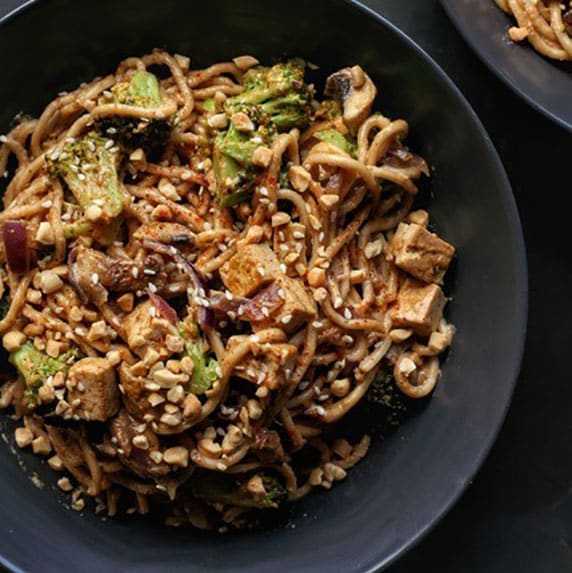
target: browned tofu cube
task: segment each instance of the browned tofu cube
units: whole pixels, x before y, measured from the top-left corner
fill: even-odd
[[[434,284],[427,285],[412,279],[407,279],[400,288],[397,301],[391,309],[390,313],[394,326],[410,328],[420,335],[427,336],[436,328],[441,318],[446,301],[445,297],[440,287]]]
[[[275,279],[280,288],[279,292],[284,298],[284,304],[266,320],[253,325],[255,330],[277,327],[282,329],[289,333],[294,331],[307,322],[315,319],[317,315],[316,304],[300,280],[291,278],[283,275]]]
[[[241,362],[234,370],[234,375],[259,385],[263,385],[273,390],[282,385],[294,367],[297,351],[296,347],[287,343],[278,343],[266,344],[251,343],[251,351],[247,358]],[[227,341],[227,351],[231,351],[241,343],[246,341],[251,337],[248,335],[234,335]]]
[[[120,406],[120,396],[114,368],[107,359],[95,357],[87,357],[78,361],[71,366],[68,374],[69,386],[67,397],[67,402],[72,406],[74,414],[85,420],[104,421],[115,415]]]
[[[176,329],[171,323],[160,315],[160,312],[150,299],[141,303],[130,313],[124,319],[124,324],[126,336],[126,340],[131,351],[138,355],[139,357],[144,358],[147,352],[152,349],[158,353],[161,358],[165,358],[171,354],[165,344],[166,336],[169,334],[176,335]]]
[[[258,244],[251,244],[240,248],[236,254],[220,268],[220,274],[224,285],[235,295],[248,297],[278,277],[281,273],[278,258],[268,245]]]
[[[424,282],[441,284],[455,251],[454,247],[423,227],[414,223],[400,223],[391,241],[390,246],[395,258],[395,263],[398,267]]]

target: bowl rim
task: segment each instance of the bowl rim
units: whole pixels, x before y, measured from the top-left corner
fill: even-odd
[[[527,90],[520,85],[520,82],[516,82],[507,71],[494,63],[491,57],[487,56],[485,49],[484,44],[476,39],[468,28],[461,23],[461,19],[458,8],[455,3],[450,0],[440,0],[441,6],[456,29],[467,44],[485,65],[509,88],[518,96],[534,109],[567,131],[572,133],[572,122],[561,117],[548,106],[542,102],[530,95]],[[545,65],[550,65],[551,61],[547,60]],[[539,57],[547,58],[539,54]]]
[[[514,242],[515,270],[517,277],[515,305],[517,309],[514,321],[518,338],[513,344],[512,361],[507,371],[507,380],[503,388],[502,402],[504,407],[495,420],[488,438],[483,440],[478,451],[473,457],[470,469],[462,480],[451,490],[447,500],[435,514],[424,523],[417,526],[417,531],[392,552],[384,557],[378,555],[374,564],[367,564],[362,573],[375,573],[387,568],[415,546],[432,531],[459,500],[478,473],[497,439],[511,404],[522,363],[526,337],[528,313],[528,268],[523,230],[517,205],[508,176],[493,142],[475,111],[457,86],[436,61],[415,41],[383,15],[366,5],[360,0],[337,0],[363,13],[368,17],[375,20],[414,52],[461,104],[465,112],[475,126],[488,153],[494,170],[499,181],[499,198],[508,216],[510,227],[510,235]],[[0,18],[0,33],[4,25],[27,12],[46,0],[27,0]],[[17,564],[0,553],[0,565],[13,573],[25,573]]]

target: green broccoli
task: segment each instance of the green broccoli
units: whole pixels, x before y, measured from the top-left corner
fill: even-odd
[[[62,178],[81,207],[85,210],[91,207],[98,207],[101,212],[99,219],[107,224],[123,211],[123,197],[118,177],[117,169],[119,161],[119,151],[112,141],[92,132],[82,138],[65,144],[61,152],[55,157],[48,158],[48,167],[51,174]]]
[[[389,369],[383,369],[371,385],[368,391],[367,398],[370,403],[376,406],[381,407],[385,418],[385,422],[390,426],[397,427],[407,410],[406,400],[403,394],[397,388],[393,374]]]
[[[351,140],[335,129],[328,129],[316,132],[312,135],[318,139],[335,146],[352,156],[355,157],[357,149],[356,148],[356,144]]]
[[[220,366],[215,358],[207,356],[203,350],[202,340],[192,342],[188,342],[186,346],[186,350],[193,362],[194,367],[191,377],[191,392],[198,394],[204,393],[211,388],[214,382],[220,378]]]
[[[277,508],[283,500],[284,501],[287,497],[287,491],[284,486],[276,477],[263,474],[262,479],[263,485],[266,492],[263,502],[264,506]]]
[[[222,206],[227,207],[248,199],[253,192],[258,170],[252,163],[252,155],[254,151],[262,142],[262,137],[256,139],[249,135],[237,130],[231,125],[227,132],[222,133],[216,138],[213,150],[213,162],[218,191]]]
[[[37,349],[32,342],[27,342],[17,350],[11,353],[9,359],[10,363],[15,366],[23,378],[26,385],[25,395],[30,405],[37,404],[37,392],[47,378],[54,375],[59,372],[67,373],[68,368],[79,355],[78,350],[74,348],[63,354],[56,359]]]
[[[170,136],[172,129],[172,121],[168,119],[153,119],[119,116],[107,116],[97,120],[97,128],[104,134],[110,137],[128,152],[141,147],[147,155],[153,156],[162,150]],[[97,103],[102,104],[116,103],[144,108],[151,108],[159,106],[163,100],[158,79],[155,75],[147,71],[139,70],[127,81],[119,83],[101,97]]]
[[[258,66],[245,72],[242,82],[245,90],[236,96],[227,99],[224,104],[224,109],[231,120],[229,128],[217,136],[214,141],[213,156],[218,195],[223,206],[230,206],[248,199],[251,195],[259,178],[260,168],[254,165],[252,161],[253,152],[261,145],[270,146],[279,133],[297,127],[302,129],[308,125],[311,114],[311,90],[304,82],[304,67],[297,62],[288,62],[269,67]],[[253,123],[255,129],[251,132],[240,132],[232,123],[232,115],[240,112],[246,114]]]
[[[281,502],[287,498],[287,491],[278,478],[264,473],[259,473],[254,476],[238,478],[216,472],[202,471],[196,473],[191,481],[193,494],[207,502],[229,504],[241,507],[265,509],[270,508],[278,508]],[[254,477],[260,477],[266,494],[258,495],[248,490],[247,483]]]
[[[253,122],[261,124],[271,123],[279,132],[286,131],[295,127],[302,129],[309,124],[311,113],[311,93],[308,86],[304,81],[304,66],[295,60],[270,67],[258,66],[249,70],[244,74],[242,82],[245,89],[242,93],[226,100],[224,107],[229,115],[239,111],[247,114]]]

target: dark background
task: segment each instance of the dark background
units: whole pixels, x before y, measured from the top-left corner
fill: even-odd
[[[390,573],[407,573],[421,571],[447,573],[560,573],[572,571],[572,375],[567,363],[572,320],[572,271],[569,230],[572,225],[572,212],[567,209],[567,194],[572,192],[572,135],[531,109],[493,75],[472,52],[454,29],[436,0],[364,0],[367,5],[384,15],[422,46],[446,71],[475,109],[496,146],[510,178],[524,227],[530,277],[530,304],[528,334],[523,365],[513,402],[498,440],[481,470],[458,504],[424,540],[390,569]],[[0,16],[21,4],[23,0],[0,0]]]

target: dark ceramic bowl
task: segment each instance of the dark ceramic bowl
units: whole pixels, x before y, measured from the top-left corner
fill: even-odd
[[[23,457],[29,471],[37,471],[49,484],[40,490],[28,480],[7,445],[0,447],[0,562],[13,571],[151,572],[166,571],[257,573],[272,571],[345,573],[375,571],[392,561],[421,538],[447,511],[470,482],[490,448],[505,415],[518,371],[525,331],[527,288],[526,262],[518,216],[505,172],[483,127],[461,94],[433,61],[389,23],[356,3],[339,0],[292,0],[286,2],[214,0],[199,2],[176,0],[100,0],[93,2],[55,0],[32,3],[0,24],[2,87],[0,94],[0,131],[6,130],[12,117],[20,111],[37,114],[56,93],[109,70],[124,56],[143,53],[156,46],[191,55],[196,66],[250,52],[266,62],[288,55],[300,55],[320,65],[324,73],[359,61],[380,87],[379,106],[391,116],[405,117],[411,124],[411,143],[433,166],[430,210],[435,227],[459,249],[449,318],[459,329],[434,397],[393,436],[375,442],[369,455],[332,492],[310,496],[293,507],[290,524],[261,531],[222,535],[167,528],[141,521],[107,521],[68,510],[60,503],[47,467],[30,456]]]
[[[507,33],[509,27],[515,25],[515,19],[501,11],[492,0],[440,0],[443,6],[457,29],[488,67],[511,89],[536,109],[572,133],[572,62],[559,62],[543,56],[539,53],[527,42],[516,43],[509,40]]]

